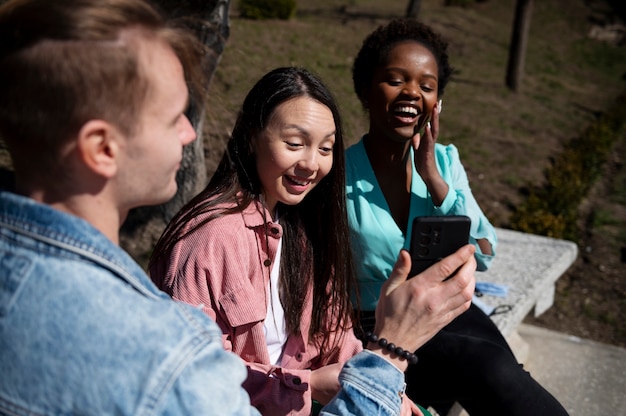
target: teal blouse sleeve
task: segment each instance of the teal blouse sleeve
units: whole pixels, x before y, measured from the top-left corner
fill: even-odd
[[[470,243],[476,246],[477,271],[487,270],[495,256],[497,244],[497,236],[494,228],[482,211],[471,190],[466,172],[460,160],[458,150],[454,145],[450,144],[446,146],[437,143],[436,148],[437,165],[441,175],[449,186],[449,191],[440,207],[435,207],[430,196],[426,197],[432,208],[431,214],[417,206],[413,204],[416,193],[412,191],[411,219],[421,215],[466,215],[471,219],[470,238]],[[490,242],[493,255],[483,254],[477,243],[478,239],[486,239]],[[420,183],[425,185],[413,165],[413,175],[412,188],[420,188],[415,192],[421,192],[421,187],[415,186]]]

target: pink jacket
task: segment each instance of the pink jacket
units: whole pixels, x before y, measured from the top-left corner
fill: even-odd
[[[252,403],[264,415],[309,415],[311,410],[311,394],[309,383],[311,371],[327,364],[343,363],[362,349],[361,343],[352,332],[346,333],[338,353],[327,357],[319,357],[320,351],[308,338],[312,305],[312,287],[305,301],[305,309],[301,320],[300,335],[288,337],[282,358],[282,367],[271,366],[265,339],[263,324],[266,316],[270,267],[262,265],[269,259],[273,263],[282,229],[279,223],[268,222],[269,237],[266,243],[261,205],[253,202],[243,213],[225,216],[208,222],[174,247],[168,262],[160,262],[151,271],[151,277],[159,287],[176,299],[201,307],[222,328],[224,348],[238,354],[248,365],[248,377],[243,387],[249,392]]]

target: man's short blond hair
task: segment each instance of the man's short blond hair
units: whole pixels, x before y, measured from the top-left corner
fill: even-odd
[[[149,83],[139,64],[138,43],[146,39],[157,39],[166,42],[174,51],[182,63],[192,100],[202,96],[202,89],[206,83],[201,69],[202,47],[193,34],[186,30],[174,27],[153,7],[141,0],[13,0],[0,7],[0,106],[0,135],[14,156],[27,154],[34,159],[28,165],[44,168],[53,166],[63,145],[74,138],[84,123],[92,119],[106,120],[127,134],[133,133],[149,87]]]

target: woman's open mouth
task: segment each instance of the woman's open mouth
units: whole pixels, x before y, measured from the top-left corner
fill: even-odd
[[[312,181],[308,179],[302,179],[294,176],[290,176],[286,175],[284,176],[287,182],[290,186],[291,187],[298,191],[302,191],[306,190],[311,183]]]
[[[414,107],[410,106],[396,106],[392,111],[393,116],[402,123],[407,124],[412,124],[417,123],[420,115],[418,109]]]

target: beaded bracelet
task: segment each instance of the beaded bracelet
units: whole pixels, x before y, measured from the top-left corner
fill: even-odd
[[[365,340],[376,343],[381,347],[407,360],[409,364],[415,364],[418,362],[418,358],[415,354],[400,347],[390,342],[385,338],[380,338],[376,335],[371,332],[365,332]]]

